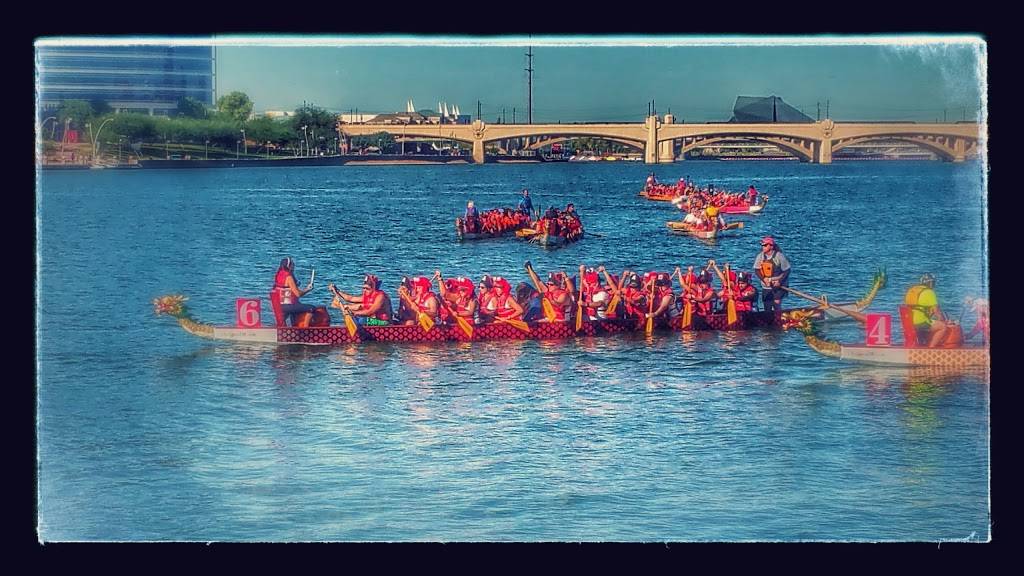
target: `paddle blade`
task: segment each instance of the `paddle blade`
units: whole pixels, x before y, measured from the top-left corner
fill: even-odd
[[[577,311],[575,322],[575,331],[580,331],[582,327],[583,314],[582,310],[582,306],[578,306]]]
[[[613,297],[607,309],[607,315],[614,315],[620,300],[619,294],[613,295]]]
[[[525,321],[513,319],[509,319],[507,322],[518,329],[525,332],[529,333],[530,331],[529,325]]]
[[[348,314],[344,314],[344,319],[347,330],[350,336],[354,338],[357,331],[357,327],[355,322],[353,318]]]
[[[691,327],[692,323],[692,302],[687,301],[685,305],[682,323],[682,328],[687,328]]]
[[[456,321],[459,326],[467,336],[469,338],[473,338],[473,327],[467,320],[467,319],[461,316],[456,316]]]
[[[434,321],[426,313],[420,312],[418,316],[419,325],[423,328],[423,330],[428,332],[432,329],[434,325]]]
[[[734,324],[737,320],[737,313],[735,304],[735,300],[730,299],[727,304],[727,323],[730,325]]]
[[[557,319],[557,315],[550,301],[546,297],[542,297],[542,304],[543,312],[548,321],[553,322]]]
[[[645,330],[646,334],[648,335],[652,334],[653,330],[653,326],[654,318],[650,316],[647,320]]]

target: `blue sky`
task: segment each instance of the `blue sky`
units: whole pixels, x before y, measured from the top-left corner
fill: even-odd
[[[968,43],[897,44],[887,45],[725,46],[551,46],[534,45],[534,122],[639,121],[653,98],[661,115],[671,109],[677,118],[698,122],[728,120],[736,96],[779,96],[814,119],[819,101],[823,118],[828,100],[832,118],[839,120],[941,120],[945,109],[949,120],[974,119],[983,102],[979,63],[985,66],[983,47]],[[248,93],[259,110],[292,110],[305,101],[336,111],[387,112],[404,111],[406,101],[412,97],[417,109],[436,108],[438,101],[459,105],[462,114],[476,114],[476,101],[481,100],[484,119],[493,123],[504,107],[507,120],[525,120],[527,85],[525,46],[428,46],[219,46],[217,50],[219,95],[236,89]]]

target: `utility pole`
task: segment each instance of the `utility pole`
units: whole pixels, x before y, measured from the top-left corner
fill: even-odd
[[[481,101],[477,100],[477,119],[482,121],[481,108]]]
[[[506,109],[503,106],[502,110],[501,119],[501,123],[504,124],[505,124],[506,117],[505,114]]]
[[[817,120],[820,121],[821,117],[820,102],[821,101],[817,102]]]
[[[962,108],[962,121],[966,121],[966,107]]]
[[[946,123],[947,121],[947,111],[948,110],[944,109],[943,114],[943,123]]]
[[[525,69],[528,73],[528,124],[532,124],[532,75],[533,71],[532,62],[532,46],[530,46],[526,55],[528,56],[528,67]]]
[[[830,114],[829,110],[830,104],[830,99],[827,99],[826,102],[826,118],[829,119],[830,119]]]
[[[517,108],[513,107],[513,124],[517,123],[516,122],[516,109]]]

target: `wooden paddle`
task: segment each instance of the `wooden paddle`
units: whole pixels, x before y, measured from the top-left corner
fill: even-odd
[[[357,326],[346,306],[340,303],[339,299],[343,300],[341,294],[333,284],[329,284],[328,287],[331,292],[335,295],[335,299],[331,306],[341,310],[343,314],[345,324],[350,337],[355,337],[357,330]]]
[[[581,287],[577,295],[577,308],[575,322],[575,331],[578,332],[582,329],[583,313],[583,295],[582,286],[584,273],[584,268],[582,264],[580,267],[580,279]],[[571,291],[569,295],[572,295]]]
[[[730,325],[734,324],[738,318],[736,309],[735,300],[730,280],[730,266],[726,263],[724,275],[712,259],[710,264],[723,283],[728,295],[727,307],[727,324]]]
[[[405,287],[400,287],[398,293],[401,299],[416,313],[419,324],[423,330],[428,332],[433,328],[435,323],[434,320],[421,310],[420,307],[413,302]]]
[[[621,287],[616,285],[606,270],[602,266],[601,270],[605,277],[609,288],[612,290],[613,294],[612,298],[606,310],[606,316],[614,316],[621,299]],[[624,277],[624,273],[620,278],[620,284]]]
[[[654,279],[652,276],[651,283],[651,289],[649,303],[649,311],[645,329],[645,333],[649,336],[653,333],[653,321],[654,323],[653,313],[655,293],[655,286]]]
[[[546,289],[540,282],[539,278],[534,271],[530,262],[525,262],[525,269],[541,295],[541,301],[543,312],[548,321],[552,322],[556,321],[557,315],[552,304],[546,295]]]
[[[820,305],[827,308],[833,308],[853,318],[862,324],[866,323],[866,316],[858,311],[851,310],[831,304],[826,301],[809,295],[794,289],[784,286],[779,286],[784,290],[798,296],[819,304]]]
[[[685,296],[689,289],[689,284],[684,281],[679,268],[677,267],[676,272],[681,285],[683,287],[684,303],[684,311],[682,319],[681,328],[685,329],[691,327],[692,323],[692,302],[689,298]],[[692,266],[688,268],[688,273],[692,271]]]
[[[434,275],[438,282],[440,295],[440,301],[445,307],[450,315],[454,317],[458,326],[459,326],[469,339],[473,339],[473,327],[467,320],[467,319],[457,314],[455,310],[451,306],[445,297],[442,291],[443,281],[439,275]]]
[[[528,324],[524,321],[515,319],[506,319],[499,316],[494,316],[494,320],[501,322],[512,325],[514,327],[526,333],[530,333],[530,328]]]

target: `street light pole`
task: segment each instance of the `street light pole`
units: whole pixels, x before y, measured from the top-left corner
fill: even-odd
[[[245,131],[243,128],[241,131],[243,147],[244,152],[247,156],[247,141],[245,135]]]
[[[207,139],[206,141],[205,139],[204,151],[204,155],[206,160],[208,160],[208,146],[210,141]]]
[[[307,131],[307,127],[308,126],[304,125],[301,127],[304,133],[305,151],[306,151],[305,155],[309,155],[308,135]]]
[[[108,118],[102,122],[96,133],[96,137],[93,141],[93,162],[97,161],[96,160],[97,148],[100,135],[104,126],[109,122],[113,120],[113,118]]]

